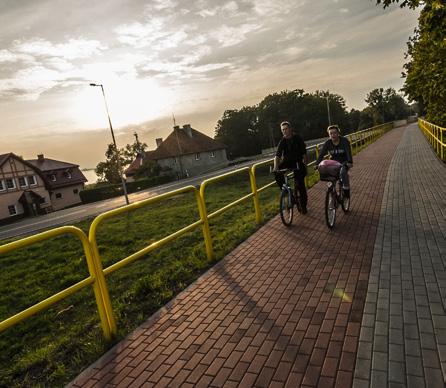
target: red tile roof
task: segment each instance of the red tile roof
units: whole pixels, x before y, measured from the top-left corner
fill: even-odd
[[[194,129],[188,125],[184,125],[182,129],[177,125],[169,135],[155,150],[149,151],[144,154],[144,159],[155,160],[176,157],[182,155],[192,154],[204,152],[214,151],[228,148],[224,144]],[[142,160],[141,156],[138,156],[125,171],[126,174],[133,174],[137,168],[141,166]]]
[[[41,159],[35,159],[26,161],[28,162],[44,173],[49,186],[52,188],[62,187],[86,182],[88,181],[80,170],[78,165],[66,162],[45,158],[42,157]],[[51,175],[55,175],[57,181],[52,181],[50,178]]]
[[[175,127],[173,132],[162,142],[156,150],[147,152],[146,153],[145,157],[150,159],[155,160],[183,155],[223,149],[227,148],[224,144],[219,142],[204,134],[188,126],[186,124],[183,128]],[[190,135],[187,133],[190,129]]]

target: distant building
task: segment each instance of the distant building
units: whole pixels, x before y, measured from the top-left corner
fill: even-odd
[[[133,181],[135,172],[143,164],[144,160],[151,160],[156,162],[161,168],[170,169],[176,174],[178,178],[184,177],[195,176],[213,169],[226,166],[228,162],[225,145],[198,131],[192,128],[189,123],[181,127],[175,126],[173,132],[164,140],[161,138],[156,139],[157,148],[155,150],[146,152],[142,155],[138,155],[125,172],[128,181]]]
[[[79,192],[83,190],[86,179],[80,170],[78,165],[46,158],[40,154],[36,160],[24,160],[20,157],[12,153],[0,155],[0,221],[5,221],[12,217],[29,216],[45,213],[75,205],[81,202]]]

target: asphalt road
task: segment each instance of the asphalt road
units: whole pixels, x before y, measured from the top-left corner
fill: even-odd
[[[21,236],[27,236],[49,228],[68,224],[88,218],[125,205],[125,196],[121,196],[106,200],[78,206],[35,217],[24,219],[11,224],[0,227],[0,240]],[[271,159],[272,155],[262,159],[246,162],[191,178],[169,183],[134,193],[128,195],[131,203],[142,200],[189,185],[198,185],[205,179],[244,167],[265,160]],[[307,146],[321,142],[321,138],[315,140],[306,142]]]

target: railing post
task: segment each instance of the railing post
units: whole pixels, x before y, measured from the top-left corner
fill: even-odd
[[[95,267],[96,275],[96,280],[99,286],[108,320],[112,337],[117,334],[117,327],[116,322],[113,311],[108,288],[105,278],[103,270],[99,252],[97,244],[96,234],[97,226],[99,223],[98,218],[95,218],[90,226],[89,235],[89,241],[91,248],[93,262]]]
[[[93,253],[93,248],[87,238],[85,238],[86,242],[82,241],[90,274],[95,278],[93,285],[93,289],[97,305],[102,328],[106,340],[110,341],[116,333],[116,324],[114,324],[114,328],[111,324],[109,310],[112,310],[107,288],[107,295],[105,296],[99,279],[104,277],[101,265],[100,267],[100,271],[96,263],[95,255]]]
[[[214,256],[212,240],[210,232],[210,228],[205,200],[204,194],[205,190],[205,184],[201,183],[199,193],[197,193],[197,198],[200,216],[203,223],[202,227],[205,244],[206,254],[209,261],[211,261]]]
[[[251,185],[251,189],[253,196],[254,207],[255,211],[255,215],[257,224],[261,224],[263,220],[263,218],[260,206],[259,197],[258,193],[257,188],[255,173],[255,166],[252,166],[249,171],[250,181]]]

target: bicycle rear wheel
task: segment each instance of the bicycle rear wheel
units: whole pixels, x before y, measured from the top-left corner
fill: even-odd
[[[292,197],[290,191],[285,189],[281,191],[280,202],[280,216],[282,221],[285,226],[289,226],[292,224],[293,216],[293,204],[291,198]]]
[[[325,208],[325,214],[326,222],[327,226],[331,229],[334,227],[336,218],[336,197],[335,199],[336,194],[334,190],[330,189],[328,189],[326,193]]]

